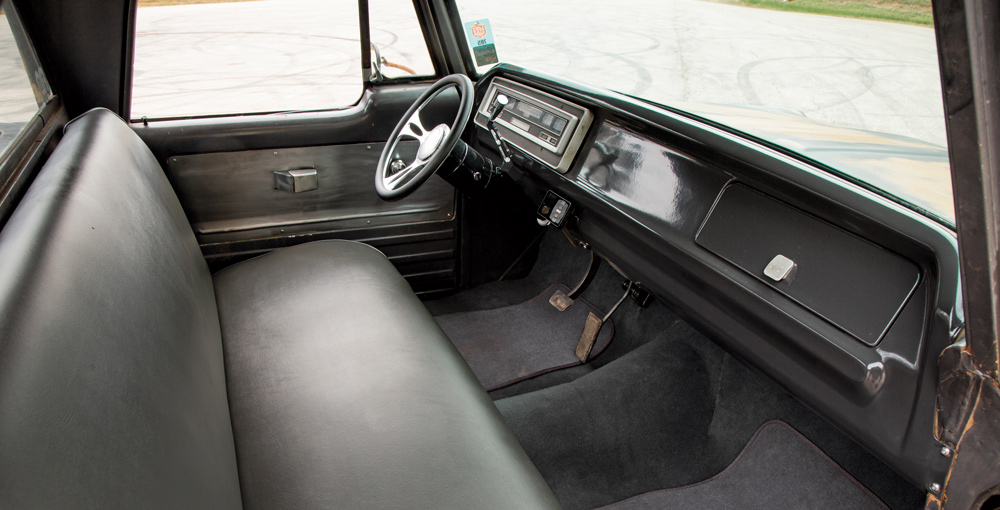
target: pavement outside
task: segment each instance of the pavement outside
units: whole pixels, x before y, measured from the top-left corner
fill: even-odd
[[[945,146],[944,114],[933,28],[896,23],[767,10],[700,0],[652,0],[611,2],[616,8],[599,11],[574,1],[505,0],[501,9],[484,0],[459,0],[463,20],[488,15],[495,34],[500,59],[666,104],[673,102],[714,103],[789,108],[813,119],[844,126],[903,135]],[[606,26],[624,27],[607,31]]]
[[[851,127],[898,134],[945,146],[944,118],[933,28],[894,23],[757,9],[700,0],[650,0],[612,3],[614,8],[601,10],[593,0],[505,0],[501,2],[458,0],[463,18],[490,17],[500,59],[663,103],[684,102],[733,104],[792,109],[812,119]],[[141,8],[138,15],[132,117],[334,108],[354,104],[362,91],[356,0],[263,0],[259,1]],[[372,0],[372,38],[387,59],[428,73],[431,68],[409,0]],[[5,70],[0,85],[0,110],[13,111],[9,120],[30,110],[29,95],[17,94],[19,62],[0,60]],[[8,34],[0,34],[0,52],[14,48]]]

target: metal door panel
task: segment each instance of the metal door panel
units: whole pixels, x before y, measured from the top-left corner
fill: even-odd
[[[384,202],[375,194],[374,170],[384,143],[371,143],[213,153],[169,157],[167,164],[168,173],[213,271],[280,247],[321,239],[350,239],[368,243],[383,251],[419,293],[451,290],[456,282],[456,252],[455,190],[436,175],[409,197],[395,202]],[[318,179],[318,189],[297,193],[275,189],[274,171],[315,168]],[[412,160],[416,143],[401,145],[397,155],[407,161]]]
[[[406,199],[395,202],[383,202],[374,192],[374,167],[384,144],[374,143],[302,148],[215,153],[170,157],[167,168],[175,189],[201,242],[219,242],[219,234],[256,231],[242,238],[287,234],[314,231],[319,227],[330,230],[351,226],[397,224],[449,220],[454,213],[455,195],[452,187],[436,176]],[[318,172],[318,189],[299,193],[275,189],[274,170],[314,169]],[[417,145],[411,143],[401,148],[399,156],[411,161]]]

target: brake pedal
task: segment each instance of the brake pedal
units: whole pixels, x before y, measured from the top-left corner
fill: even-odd
[[[593,280],[600,266],[601,260],[599,256],[592,250],[588,249],[590,256],[590,261],[587,272],[575,288],[567,294],[558,289],[549,300],[550,304],[560,311],[564,311],[570,307],[589,285]]]
[[[564,311],[570,307],[575,301],[575,300],[571,298],[561,290],[556,290],[549,300],[549,303],[559,311]]]

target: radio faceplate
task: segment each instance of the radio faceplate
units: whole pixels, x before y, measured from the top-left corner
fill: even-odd
[[[501,93],[507,96],[509,102],[496,121],[499,135],[509,144],[561,173],[567,173],[593,119],[592,113],[588,110],[548,94],[502,78],[496,78],[491,83],[476,115],[475,123],[484,129],[491,113],[496,96]]]

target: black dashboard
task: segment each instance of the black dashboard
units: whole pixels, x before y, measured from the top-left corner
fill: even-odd
[[[473,146],[494,157],[497,147],[484,126],[497,90],[512,95],[520,107],[497,125],[499,135],[512,147],[513,177],[537,204],[552,192],[572,204],[565,225],[591,248],[739,358],[762,371],[921,487],[943,478],[949,464],[935,435],[937,358],[962,324],[956,233],[864,187],[834,175],[779,148],[678,111],[511,66],[499,66],[478,82]]]

